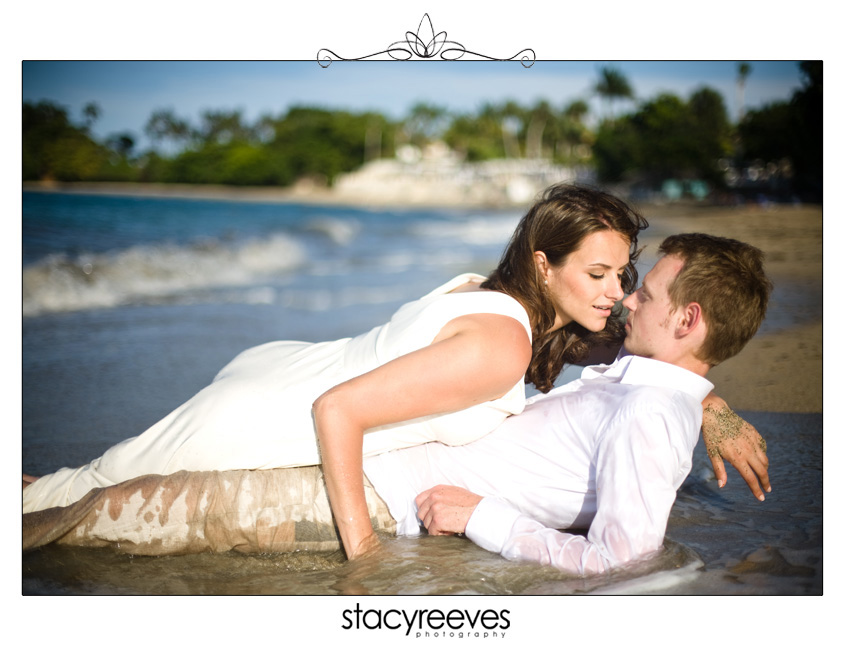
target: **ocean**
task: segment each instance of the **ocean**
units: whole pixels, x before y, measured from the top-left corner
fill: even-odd
[[[22,226],[22,471],[37,475],[88,462],[112,444],[141,432],[210,382],[217,371],[242,350],[273,339],[323,341],[357,334],[387,320],[396,308],[464,271],[486,273],[494,267],[521,213],[514,210],[416,209],[398,210],[305,204],[24,192]],[[334,595],[338,594],[473,595],[663,594],[696,595],[817,595],[823,593],[822,419],[820,414],[742,413],[768,440],[774,491],[764,503],[758,503],[732,468],[727,488],[719,490],[702,447],[696,452],[695,467],[680,491],[669,524],[665,550],[656,557],[601,578],[579,579],[543,566],[510,563],[461,538],[400,538],[385,542],[389,556],[376,567],[345,562],[339,554],[215,555],[145,558],[108,551],[48,547],[22,555],[22,592],[26,595]],[[654,242],[666,234],[653,222],[646,239]],[[641,274],[654,262],[649,253],[642,258]],[[788,316],[772,315],[773,323],[788,322]],[[577,368],[565,372],[561,382],[578,374]]]

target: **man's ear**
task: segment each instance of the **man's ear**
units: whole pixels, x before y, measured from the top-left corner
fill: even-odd
[[[677,323],[676,331],[677,337],[684,337],[692,333],[697,329],[703,326],[704,322],[703,317],[702,310],[700,306],[697,302],[693,302],[686,305],[679,313],[679,319]]]

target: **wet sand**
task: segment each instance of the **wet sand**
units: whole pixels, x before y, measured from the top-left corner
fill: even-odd
[[[766,253],[768,269],[776,288],[788,289],[784,295],[776,294],[770,305],[766,325],[740,355],[715,368],[710,375],[719,393],[737,410],[788,412],[822,412],[823,231],[821,206],[770,206],[718,207],[701,203],[680,202],[637,206],[653,225],[642,240],[654,251],[661,237],[649,233],[663,234],[697,231],[735,238],[754,244]],[[85,193],[244,200],[267,202],[301,202],[327,204],[363,204],[373,206],[382,204],[377,196],[351,199],[325,189],[300,187],[293,189],[114,183],[79,183],[75,184],[24,184],[24,189]],[[462,203],[461,208],[491,208]],[[496,206],[492,208],[524,208],[520,206]],[[437,206],[433,198],[429,206]]]

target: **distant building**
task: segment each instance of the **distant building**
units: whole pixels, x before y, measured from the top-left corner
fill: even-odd
[[[408,144],[398,148],[395,159],[383,159],[369,162],[356,171],[338,176],[333,187],[337,198],[381,203],[394,201],[404,204],[435,204],[458,205],[466,203],[496,206],[519,205],[530,203],[546,186],[563,181],[581,181],[590,180],[588,172],[554,164],[544,159],[503,159],[469,163],[442,142],[435,142],[422,149]]]

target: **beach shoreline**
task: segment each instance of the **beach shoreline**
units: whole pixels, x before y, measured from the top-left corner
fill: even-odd
[[[65,182],[39,181],[35,182],[23,182],[23,191],[164,198],[223,200],[249,202],[293,203],[360,206],[358,207],[399,208],[417,207],[426,208],[521,208],[525,203],[496,199],[483,202],[473,198],[419,196],[399,200],[374,193],[342,193],[323,186],[304,183],[289,187],[232,186],[205,184],[176,184],[121,182]]]
[[[800,305],[772,302],[768,312],[771,323],[776,323],[777,312],[790,313],[787,327],[769,329],[752,340],[740,355],[715,368],[709,375],[719,393],[737,410],[807,413],[821,413],[823,409],[823,230],[822,207],[814,205],[747,205],[736,207],[714,206],[699,201],[655,204],[640,203],[636,206],[661,233],[702,232],[739,239],[755,245],[765,252],[767,269],[775,285],[787,285],[792,293],[801,296]],[[175,198],[386,207],[396,203],[380,201],[376,194],[352,197],[319,187],[269,188],[122,183],[62,183],[24,182],[23,191]],[[442,202],[434,198],[417,199],[399,208],[427,207],[477,209],[524,209],[525,203]],[[658,245],[658,239],[645,232],[641,240],[652,252]]]

